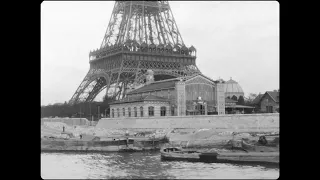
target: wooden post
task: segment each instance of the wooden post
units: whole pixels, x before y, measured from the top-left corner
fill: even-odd
[[[153,149],[154,147],[154,136],[153,138]]]

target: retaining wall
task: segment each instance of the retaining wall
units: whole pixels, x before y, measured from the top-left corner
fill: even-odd
[[[90,152],[88,151],[105,152],[116,152],[122,150],[129,149],[133,149],[138,151],[149,150],[160,149],[160,147],[164,144],[159,141],[154,141],[154,142],[149,140],[143,141],[134,141],[133,143],[129,143],[127,147],[124,141],[99,141],[67,140],[47,140],[41,139],[41,151],[85,151]]]
[[[78,125],[90,125],[90,122],[85,118],[41,118],[41,123],[43,126],[44,122],[61,122],[66,124],[69,125],[73,126]]]
[[[189,128],[194,129],[204,128],[220,130],[224,131],[228,130],[233,131],[279,131],[279,113],[270,113],[268,114],[243,114],[221,115],[214,115],[192,116],[176,116],[154,117],[138,117],[114,118],[104,118],[100,120],[96,126],[98,128],[112,129],[129,128],[149,128],[156,129],[179,128]]]

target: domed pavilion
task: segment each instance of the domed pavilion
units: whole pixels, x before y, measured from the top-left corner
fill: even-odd
[[[236,96],[238,101],[240,96],[244,97],[244,92],[240,85],[236,81],[231,78],[229,79],[231,80],[226,81],[225,86],[225,97],[230,99],[233,97],[231,96]]]

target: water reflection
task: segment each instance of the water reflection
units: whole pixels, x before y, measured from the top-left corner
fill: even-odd
[[[160,161],[160,153],[150,152],[146,152],[142,153],[41,153],[41,174],[42,178],[47,179],[95,179],[99,178],[104,179],[124,179],[133,178],[137,179],[141,178],[162,179],[173,179],[177,178],[190,179],[213,179],[218,178],[255,179],[267,178],[268,179],[277,179],[279,175],[279,168],[269,168],[261,166],[253,166],[243,165],[225,164],[203,163],[177,162]]]

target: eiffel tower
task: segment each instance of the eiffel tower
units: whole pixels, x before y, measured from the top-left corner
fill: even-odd
[[[186,47],[176,24],[168,1],[115,1],[115,3],[105,35],[99,49],[90,51],[89,56],[90,69],[69,102],[69,104],[73,104],[81,102],[88,102],[93,101],[102,90],[106,89],[106,95],[117,100],[125,97],[126,93],[135,88],[143,86],[146,81],[146,73],[149,69],[153,71],[155,81],[178,77],[187,76],[201,73],[196,64],[196,50],[194,46]]]

